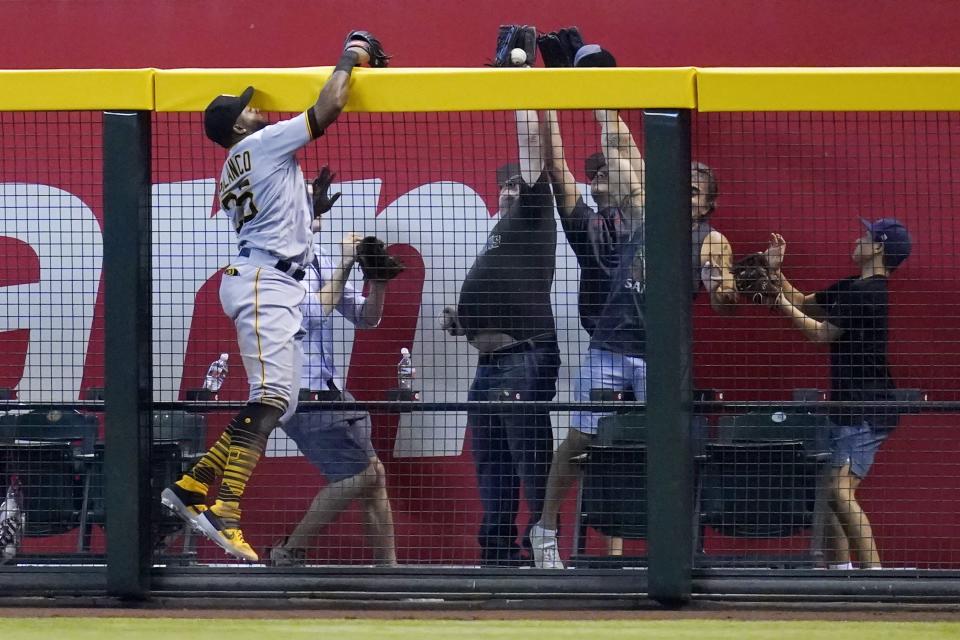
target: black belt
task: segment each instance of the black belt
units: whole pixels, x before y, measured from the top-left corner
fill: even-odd
[[[305,277],[305,269],[289,260],[279,259],[273,266],[277,269],[289,275],[295,280],[300,281]],[[239,255],[243,257],[248,257],[252,254],[250,248],[244,248],[240,250]]]
[[[337,387],[333,380],[328,380],[327,385],[328,389],[324,390],[320,390],[300,389],[299,396],[299,401],[338,401],[342,399],[342,393]]]
[[[489,352],[480,352],[480,360],[491,360],[496,358],[496,356],[527,352],[542,347],[556,345],[556,335],[551,333],[544,333],[530,338],[512,343]]]

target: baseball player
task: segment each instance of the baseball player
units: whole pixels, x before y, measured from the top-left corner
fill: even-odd
[[[364,62],[383,67],[387,59],[378,41],[367,32],[351,32],[345,44],[343,54],[313,106],[296,117],[271,124],[251,103],[255,88],[249,87],[239,96],[218,95],[204,111],[204,126],[207,137],[229,151],[219,184],[220,205],[237,232],[239,253],[224,272],[219,293],[223,309],[236,325],[239,348],[250,385],[249,400],[212,447],[181,479],[162,492],[162,503],[234,557],[256,562],[259,556],[245,540],[240,525],[242,495],[265,447],[267,438],[283,416],[295,412],[301,363],[302,318],[300,306],[306,292],[301,282],[312,259],[311,207],[295,152],[320,136],[337,118],[346,104],[352,68]],[[214,505],[207,509],[206,498],[210,485],[220,476],[221,484]],[[354,258],[353,248],[346,245],[341,270],[349,268]]]
[[[780,279],[782,289],[774,304],[811,342],[830,344],[831,401],[873,402],[893,400],[895,386],[888,363],[889,302],[888,279],[911,253],[912,242],[905,225],[891,217],[871,222],[861,219],[866,231],[855,243],[851,258],[861,273],[843,279],[814,294],[803,293],[782,276],[780,269],[787,245],[780,235],[773,233],[767,254],[770,267]],[[826,487],[830,512],[827,518],[826,559],[832,569],[853,569],[850,552],[854,551],[862,568],[880,568],[880,557],[869,519],[857,500],[856,491],[872,466],[877,451],[898,423],[898,412],[881,406],[852,406],[832,409],[831,468]]]
[[[287,538],[271,548],[269,558],[273,566],[295,566],[303,563],[306,550],[315,536],[356,499],[361,499],[365,527],[378,565],[396,565],[393,517],[387,492],[385,470],[372,445],[369,412],[356,410],[318,409],[299,411],[281,426],[311,463],[326,476],[327,484],[318,493],[301,521]],[[303,314],[305,365],[300,384],[300,400],[322,401],[353,400],[352,395],[345,391],[333,358],[334,349],[332,308],[360,329],[378,326],[382,316],[387,281],[365,278],[369,284],[366,298],[347,281],[352,265],[348,260],[336,267],[317,242],[314,247],[314,257],[303,280],[309,293],[301,306]],[[328,198],[327,191],[334,177],[325,166],[313,187],[314,215],[313,231],[319,233],[323,214],[330,210],[340,193]],[[342,241],[344,255],[349,255],[359,238],[351,234]]]

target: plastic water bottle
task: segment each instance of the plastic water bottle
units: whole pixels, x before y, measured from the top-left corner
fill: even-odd
[[[228,362],[229,354],[223,352],[219,358],[211,364],[207,371],[203,385],[204,389],[212,393],[217,393],[222,386],[228,370]]]
[[[398,364],[397,369],[398,388],[402,390],[407,390],[412,391],[413,387],[413,381],[416,371],[411,359],[410,352],[407,348],[401,348],[401,358]]]

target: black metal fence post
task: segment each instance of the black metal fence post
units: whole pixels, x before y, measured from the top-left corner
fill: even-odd
[[[105,454],[104,475],[106,510],[107,578],[108,593],[117,597],[139,599],[147,595],[149,584],[150,542],[149,463],[152,389],[151,326],[151,112],[105,112],[103,133],[104,245],[103,261],[105,325]]]
[[[648,527],[649,597],[666,604],[679,604],[689,600],[692,588],[694,475],[690,428],[692,394],[691,371],[691,311],[690,114],[687,110],[651,111],[644,113],[646,176],[646,310],[647,332]]]

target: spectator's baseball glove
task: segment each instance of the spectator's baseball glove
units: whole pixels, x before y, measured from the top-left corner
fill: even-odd
[[[537,40],[538,47],[546,67],[573,67],[575,54],[583,45],[582,37],[577,27],[573,26],[558,31],[540,35]]]
[[[387,67],[391,56],[385,53],[381,43],[372,33],[362,30],[354,30],[349,33],[344,44],[345,50],[351,41],[358,41],[362,43],[361,46],[366,50],[370,57],[369,65],[372,67]]]
[[[745,256],[733,264],[731,268],[734,278],[737,290],[742,293],[754,303],[770,305],[774,304],[781,291],[781,284],[778,276],[771,271],[765,253],[757,252]]]
[[[533,66],[536,54],[536,30],[533,26],[521,25],[501,25],[498,32],[495,56],[491,66],[498,67],[510,67],[527,65]],[[523,63],[515,64],[511,59],[511,51],[516,48],[522,49],[526,55],[526,59]]]
[[[405,270],[405,266],[398,260],[387,253],[385,243],[374,236],[367,236],[361,240],[357,248],[357,257],[365,280],[376,281],[389,281]]]

